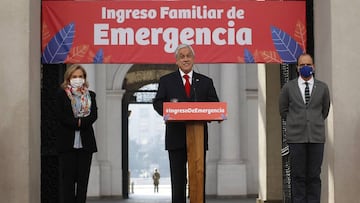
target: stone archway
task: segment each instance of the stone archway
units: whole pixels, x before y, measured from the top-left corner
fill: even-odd
[[[160,77],[177,69],[177,65],[157,64],[137,64],[132,66],[127,72],[123,79],[122,87],[125,92],[124,92],[122,100],[122,167],[123,171],[122,176],[122,194],[124,198],[128,198],[129,191],[129,187],[127,187],[129,184],[129,149],[128,145],[129,141],[128,136],[129,136],[128,129],[128,123],[129,111],[128,107],[130,102],[134,102],[134,94],[142,87],[148,84],[157,83]]]
[[[93,163],[91,181],[95,184],[94,188],[88,189],[96,192],[91,195],[98,196],[120,196],[127,197],[128,189],[128,177],[127,166],[128,162],[127,145],[127,109],[129,101],[134,92],[144,85],[157,82],[161,76],[177,69],[176,65],[156,64],[108,64],[106,65],[89,65],[95,74],[95,81],[96,85],[95,90],[97,94],[98,112],[99,118],[96,124],[96,132],[99,151],[96,155],[96,159]]]

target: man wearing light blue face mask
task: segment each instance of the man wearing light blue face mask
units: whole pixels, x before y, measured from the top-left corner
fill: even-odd
[[[297,69],[299,73],[299,77],[286,83],[282,88],[279,99],[279,106],[280,114],[286,121],[286,136],[289,148],[291,175],[291,194],[293,203],[320,203],[321,185],[321,181],[320,176],[323,157],[325,138],[325,119],[327,118],[330,107],[330,98],[328,86],[323,82],[314,78],[314,72],[315,68],[312,57],[308,54],[301,54],[298,59]]]

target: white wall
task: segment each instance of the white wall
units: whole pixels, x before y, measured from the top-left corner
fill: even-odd
[[[359,173],[360,165],[359,159],[360,149],[360,140],[359,136],[360,130],[360,110],[359,106],[360,102],[359,79],[360,72],[359,63],[360,28],[358,19],[360,18],[360,1],[356,0],[343,1],[333,0],[328,1],[314,1],[315,35],[315,61],[318,78],[325,81],[329,86],[332,99],[332,108],[328,120],[328,137],[325,149],[325,162],[323,166],[323,203],[359,202],[358,196],[360,185],[360,177]]]

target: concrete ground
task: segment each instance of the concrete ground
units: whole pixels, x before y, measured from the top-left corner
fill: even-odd
[[[171,190],[170,185],[159,185],[159,193],[154,193],[152,185],[139,185],[134,187],[134,193],[129,193],[129,199],[124,199],[121,197],[96,198],[88,198],[87,203],[171,203]],[[256,203],[256,198],[234,197],[206,197],[206,203]],[[188,199],[187,203],[191,202]]]

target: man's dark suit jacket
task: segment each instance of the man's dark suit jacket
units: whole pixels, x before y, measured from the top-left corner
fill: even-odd
[[[179,70],[164,76],[160,78],[160,80],[157,94],[153,101],[153,105],[155,110],[163,117],[163,102],[169,102],[175,100],[179,102],[195,102],[193,101],[202,102],[218,102],[219,100],[214,87],[212,79],[204,75],[194,72],[193,73],[191,88],[191,97],[187,98],[185,91],[184,85]],[[168,150],[186,148],[186,127],[184,122],[167,122],[166,125],[165,148]],[[204,126],[205,138],[205,148],[208,148],[207,124],[205,122]]]
[[[59,153],[64,152],[68,152],[74,150],[73,146],[74,144],[75,130],[80,130],[81,139],[84,150],[91,152],[96,152],[97,150],[93,127],[92,128],[93,123],[97,120],[97,115],[96,94],[90,90],[91,102],[91,111],[89,116],[81,118],[81,125],[82,126],[78,127],[78,118],[75,118],[72,109],[71,102],[67,95],[65,91],[61,89],[61,90],[57,92],[55,110],[58,123],[56,132],[56,148]]]
[[[330,99],[329,90],[326,84],[314,78],[314,83],[309,103],[306,105],[302,97],[298,83],[298,79],[297,78],[290,81],[283,86],[279,99],[279,105],[280,115],[284,118],[286,118],[286,125],[287,143],[325,143],[325,119],[327,118],[330,107]]]

